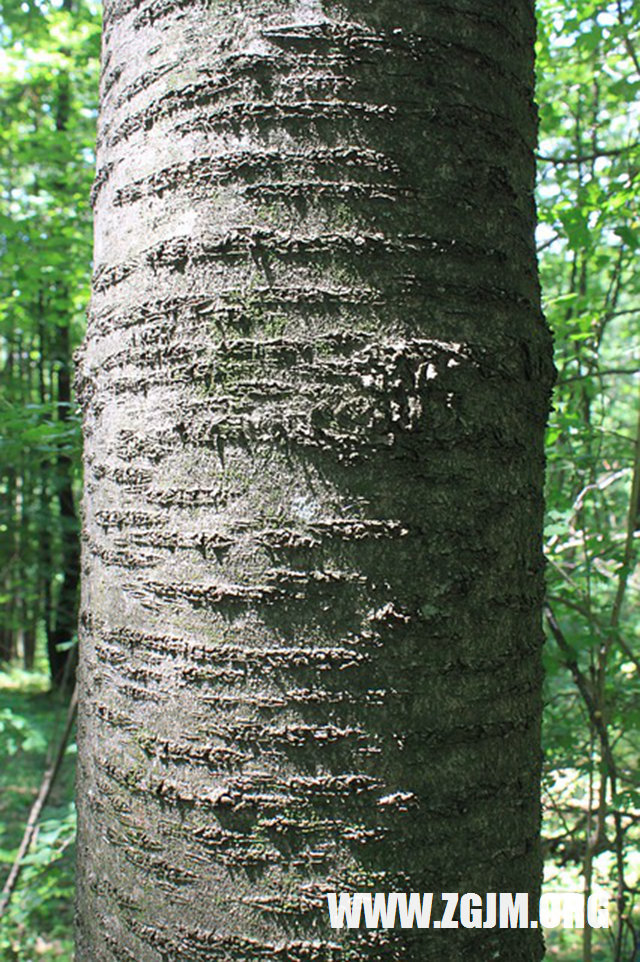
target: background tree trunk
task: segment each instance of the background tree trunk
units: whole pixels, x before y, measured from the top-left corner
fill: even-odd
[[[60,647],[71,642],[77,626],[77,613],[80,576],[80,556],[79,527],[73,492],[73,457],[64,452],[64,440],[55,459],[54,481],[59,512],[62,580],[57,594],[55,608],[51,613],[47,635],[47,650],[52,682],[55,686],[65,686],[73,690],[76,653],[74,649]],[[71,314],[67,287],[63,284],[55,293],[68,307],[59,318],[53,346],[56,370],[55,382],[56,416],[59,424],[68,425],[71,412],[71,374],[72,360],[71,337]],[[62,136],[67,130],[70,116],[72,91],[68,75],[63,70],[60,75],[56,99],[56,132]],[[69,12],[73,9],[73,0],[63,0],[62,9]]]
[[[540,311],[533,237],[533,4],[528,0],[399,4],[376,0],[190,3],[125,1],[106,3],[96,216],[94,291],[79,383],[85,413],[86,475],[80,714],[78,962],[303,959],[535,960],[542,952],[539,932],[488,930],[341,932],[329,929],[326,891],[538,891],[539,853],[542,441],[551,378],[550,339]]]

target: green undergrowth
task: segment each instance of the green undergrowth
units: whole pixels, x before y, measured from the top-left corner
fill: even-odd
[[[73,739],[66,750],[63,762],[40,820],[36,836],[24,861],[20,877],[7,910],[0,921],[0,961],[7,962],[70,962],[73,958],[72,926],[73,918],[75,814],[73,791],[76,747]],[[44,775],[62,735],[67,709],[62,697],[48,692],[46,675],[18,671],[0,672],[0,887],[4,885],[20,845],[31,807],[36,797]]]

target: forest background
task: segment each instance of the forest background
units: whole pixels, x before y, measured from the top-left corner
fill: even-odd
[[[639,575],[636,562],[640,531],[640,273],[633,270],[640,241],[640,5],[629,0],[538,0],[538,246],[545,312],[555,336],[558,375],[547,439],[547,523],[544,540],[547,561],[544,807],[545,878],[548,889],[605,890],[611,898],[612,929],[548,932],[548,957],[573,962],[637,962],[640,958],[640,742]],[[75,622],[79,572],[80,422],[72,388],[74,351],[83,335],[91,271],[91,194],[99,69],[100,7],[92,0],[3,0],[0,9],[0,567],[0,885],[15,860],[29,812],[63,730],[75,660]],[[0,921],[0,961],[71,960],[75,818],[72,796],[75,747],[71,741],[10,902]]]

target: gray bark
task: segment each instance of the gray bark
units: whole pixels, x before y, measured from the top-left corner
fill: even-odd
[[[85,415],[86,471],[80,685],[78,962],[183,962],[264,959],[539,960],[542,950],[538,931],[331,931],[324,896],[329,891],[538,891],[540,867],[539,828],[543,434],[552,374],[550,339],[540,309],[534,245],[533,3],[528,0],[449,0],[402,4],[381,0],[113,1],[106,4],[93,295],[79,381]]]

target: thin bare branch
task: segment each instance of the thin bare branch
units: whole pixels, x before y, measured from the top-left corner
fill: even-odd
[[[5,913],[18,880],[22,866],[23,860],[28,851],[32,841],[43,809],[47,801],[57,775],[60,769],[74,720],[77,706],[77,689],[74,690],[68,710],[64,729],[53,762],[47,769],[44,776],[36,799],[32,806],[19,850],[10,871],[0,896],[0,918]]]
[[[634,64],[636,70],[640,75],[640,60],[636,51],[633,43],[626,27],[624,16],[624,11],[622,5],[622,0],[617,0],[618,18],[620,24],[624,31],[624,41],[626,49]]]
[[[620,148],[603,149],[596,152],[586,152],[578,154],[566,155],[550,155],[536,154],[536,158],[539,162],[548,163],[558,166],[563,165],[578,165],[606,157],[614,157],[623,155],[632,151],[640,146],[640,142],[635,142]]]

